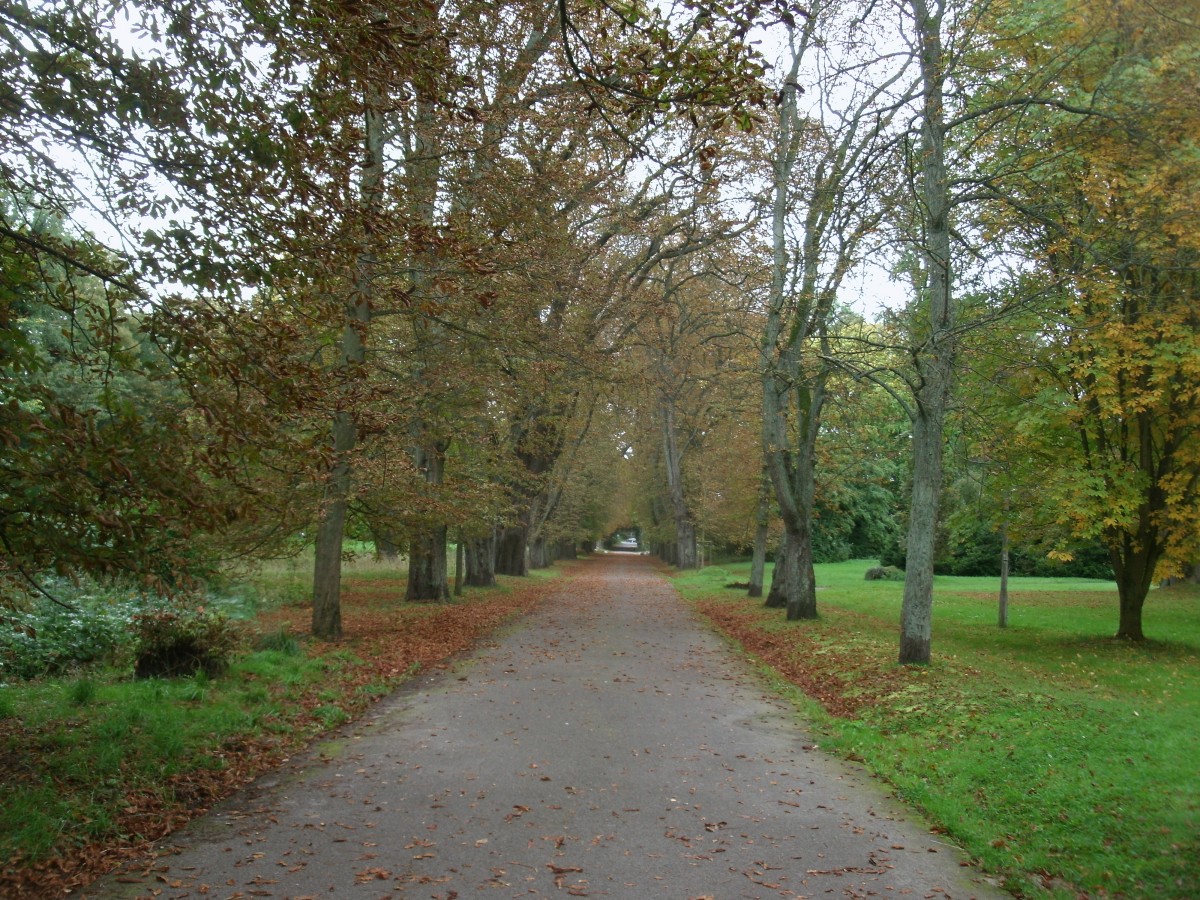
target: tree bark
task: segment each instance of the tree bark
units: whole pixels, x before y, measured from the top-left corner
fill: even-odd
[[[777,561],[767,605],[774,607],[783,591],[788,620],[816,618],[815,578],[812,569],[811,526],[815,476],[815,448],[824,396],[825,365],[819,364],[819,372],[810,388],[802,372],[801,357],[807,340],[820,335],[823,344],[830,296],[817,296],[817,269],[821,255],[819,220],[827,200],[810,199],[804,233],[802,279],[794,297],[788,289],[790,257],[786,243],[791,177],[799,153],[802,123],[797,111],[798,73],[803,51],[793,47],[792,64],[784,85],[779,110],[779,136],[773,160],[772,253],[770,296],[762,345],[763,423],[764,459],[785,526],[784,552]],[[795,411],[795,429],[789,427],[789,417]],[[805,31],[805,45],[812,32]],[[793,430],[798,440],[792,447]]]
[[[376,88],[369,88],[364,101],[364,129],[365,159],[360,179],[360,198],[365,237],[356,259],[351,296],[345,307],[345,320],[341,341],[341,370],[346,382],[342,390],[347,405],[336,412],[332,426],[333,460],[326,485],[323,507],[320,513],[314,562],[312,629],[314,637],[325,640],[341,639],[340,590],[342,548],[352,477],[350,457],[357,443],[357,427],[350,407],[353,402],[353,379],[366,361],[366,336],[371,320],[371,303],[377,260],[369,241],[382,200],[383,178],[383,99]]]
[[[539,535],[531,541],[528,548],[529,564],[529,569],[538,569],[547,568],[550,564],[548,557],[548,552],[547,541],[543,536]]]
[[[442,601],[450,598],[446,555],[448,527],[440,524],[424,527],[414,534],[410,543],[408,582],[406,596],[407,601]],[[427,484],[437,486],[443,483],[446,442],[436,441],[427,447],[417,447],[410,451],[417,469],[423,473]]]
[[[787,573],[795,567],[797,550],[789,533],[785,530],[784,534],[777,551],[769,591],[763,606],[770,608],[785,608],[787,604]]]
[[[413,539],[410,554],[406,600],[414,602],[439,602],[449,600],[450,596],[447,568],[447,526],[436,526],[424,530]]]
[[[1000,587],[998,609],[998,626],[1005,629],[1008,625],[1008,612],[1009,602],[1008,585],[1010,560],[1007,510],[1008,502],[1006,497],[1005,505],[1006,509],[1006,515],[1001,525]]]
[[[1152,584],[1155,569],[1161,555],[1161,550],[1157,544],[1149,515],[1144,513],[1141,524],[1134,535],[1123,534],[1111,538],[1109,552],[1118,589],[1119,605],[1119,626],[1114,638],[1139,642],[1145,640],[1142,618],[1144,604]]]
[[[699,566],[695,523],[684,490],[682,470],[683,451],[679,444],[674,401],[665,397],[660,404],[660,416],[663,440],[664,456],[663,460],[667,478],[668,492],[675,527],[676,565],[680,570],[692,570]]]
[[[495,574],[515,576],[524,576],[528,575],[526,536],[526,529],[524,525],[515,525],[504,528],[498,537],[495,558]]]
[[[932,11],[924,0],[910,0],[916,24],[922,80],[921,147],[921,207],[925,240],[921,250],[924,281],[921,300],[925,305],[928,337],[915,354],[918,374],[913,415],[913,451],[914,463],[899,654],[900,664],[927,664],[931,657],[934,550],[943,476],[943,432],[956,354],[955,311],[951,296],[950,216],[950,191],[945,162],[945,117],[943,91],[946,61],[941,39],[943,0],[936,0]]]
[[[901,632],[899,662],[903,664],[928,664],[931,655],[933,573],[939,504],[943,473],[943,432],[941,415],[931,421],[927,411],[918,411],[913,430],[914,467],[907,539],[904,591],[901,614]]]
[[[460,532],[456,543],[454,581],[453,593],[455,597],[461,596],[463,591],[464,572],[465,564],[465,554],[464,539]]]
[[[1125,640],[1144,642],[1145,638],[1142,622],[1142,612],[1146,595],[1138,590],[1136,585],[1127,584],[1123,581],[1118,581],[1119,607],[1119,625],[1115,638]]]
[[[342,412],[335,417],[333,433],[336,459],[328,478],[326,493],[327,500],[320,514],[315,549],[313,585],[312,633],[317,638],[330,641],[339,640],[343,635],[340,611],[340,584],[343,538],[350,482],[350,464],[345,455],[354,444],[354,424],[348,413]]]
[[[495,532],[486,537],[478,538],[469,538],[465,540],[465,584],[474,587],[490,587],[496,585],[496,556],[497,540]]]
[[[393,537],[378,526],[372,526],[371,531],[376,557],[382,560],[394,561],[400,557],[400,546]]]
[[[767,543],[769,535],[770,485],[769,478],[764,471],[763,482],[760,489],[756,515],[756,526],[748,593],[749,597],[755,598],[763,596],[763,586]]]

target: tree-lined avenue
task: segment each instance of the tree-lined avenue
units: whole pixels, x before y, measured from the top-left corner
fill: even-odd
[[[648,557],[616,554],[588,561],[522,624],[450,669],[417,679],[350,730],[286,765],[179,836],[180,853],[162,857],[142,884],[127,875],[93,884],[86,897],[136,896],[153,887],[163,898],[209,895],[456,897],[486,890],[496,896],[719,897],[805,897],[836,893],[994,898],[1008,895],[975,878],[952,846],[924,830],[857,769],[826,757],[799,728],[788,704],[770,693],[726,644],[699,625]]]

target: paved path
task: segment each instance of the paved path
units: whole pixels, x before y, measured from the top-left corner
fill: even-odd
[[[903,814],[870,779],[814,749],[783,702],[770,696],[737,656],[698,623],[646,558],[616,554],[590,562],[544,608],[452,669],[415,680],[341,738],[293,761],[174,839],[181,848],[142,886],[108,879],[85,892],[91,897],[160,897],[417,898],[572,896],[631,898],[916,897],[1007,898],[963,866],[957,853]]]

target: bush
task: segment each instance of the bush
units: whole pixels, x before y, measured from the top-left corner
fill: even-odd
[[[23,609],[0,611],[0,677],[9,676],[24,679],[60,674],[89,664],[111,661],[126,640],[129,618],[140,606],[140,601],[126,590],[118,588],[103,589],[95,585],[74,586],[66,582],[48,585],[62,604],[40,596]]]
[[[877,566],[869,568],[865,574],[865,580],[876,580],[899,581],[904,580],[904,572],[900,569],[894,566],[889,565],[887,566]]]
[[[225,616],[204,607],[160,606],[138,613],[132,617],[129,628],[134,640],[134,673],[136,678],[174,677],[189,676],[202,672],[209,676],[221,675],[228,667],[230,658],[240,642],[237,631]]]

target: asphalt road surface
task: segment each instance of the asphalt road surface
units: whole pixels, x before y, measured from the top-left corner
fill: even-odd
[[[84,891],[87,897],[453,898],[480,897],[740,898],[821,897],[1006,898],[939,837],[930,833],[860,770],[824,756],[784,702],[771,694],[735,653],[697,622],[647,557],[616,554],[590,561],[545,606],[450,669],[416,679],[336,739],[318,745],[171,839],[173,848],[143,879],[109,877]]]

